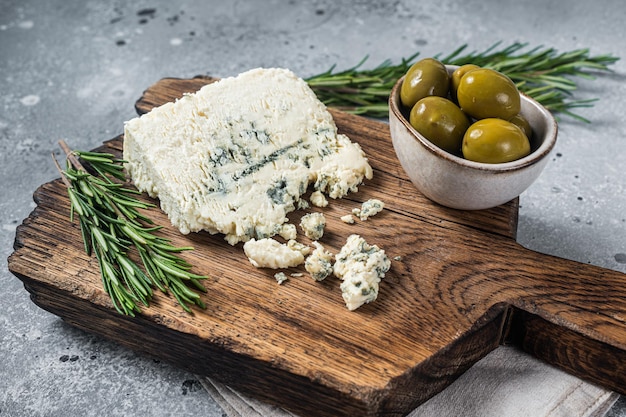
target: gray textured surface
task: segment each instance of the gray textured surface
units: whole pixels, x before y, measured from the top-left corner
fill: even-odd
[[[443,0],[438,2],[396,1],[184,1],[177,5],[161,0],[135,2],[0,0],[0,416],[14,416],[223,415],[192,375],[72,328],[31,303],[21,283],[8,272],[6,258],[11,253],[15,227],[33,210],[32,193],[41,184],[58,176],[49,157],[61,137],[77,149],[90,149],[122,132],[122,122],[135,116],[133,105],[144,89],[162,77],[191,77],[200,73],[226,77],[256,66],[284,66],[304,77],[326,70],[333,63],[344,69],[369,54],[372,67],[388,57],[395,61],[418,50],[425,56],[449,52],[465,42],[478,51],[501,39],[506,44],[517,41],[569,50],[588,46],[593,54],[612,53],[619,56],[626,51],[625,6],[622,0],[590,1]],[[580,98],[601,97],[593,108],[580,111],[592,124],[562,119],[556,154],[539,181],[522,195],[518,238],[521,244],[538,251],[626,272],[626,186],[625,165],[626,60],[614,65],[614,74],[581,83]],[[626,416],[626,404],[622,397],[609,416]]]

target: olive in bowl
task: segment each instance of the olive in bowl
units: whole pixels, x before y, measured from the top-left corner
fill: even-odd
[[[557,124],[551,113],[536,101],[526,95],[520,94],[520,114],[529,122],[533,132],[530,154],[509,162],[497,163],[476,162],[446,151],[433,143],[421,134],[411,125],[405,108],[400,101],[400,90],[404,77],[398,80],[392,89],[389,100],[389,120],[392,142],[399,161],[412,182],[422,194],[441,205],[457,209],[474,210],[491,208],[505,203],[517,197],[536,180],[549,160],[548,156],[556,143],[557,135]],[[450,76],[458,66],[446,66]]]

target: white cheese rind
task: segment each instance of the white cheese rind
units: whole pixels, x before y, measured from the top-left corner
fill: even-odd
[[[294,210],[309,185],[333,198],[340,198],[357,188],[365,178],[372,179],[372,170],[360,146],[338,133],[331,115],[304,81],[286,69],[254,69],[209,85],[172,103],[168,103],[125,123],[124,157],[127,169],[136,187],[159,199],[162,210],[167,213],[173,225],[183,233],[205,230],[211,233],[223,233],[229,243],[269,237],[279,233],[288,213]]]
[[[339,278],[343,280],[340,286],[343,298],[348,309],[352,311],[364,304],[369,303],[377,299],[380,282],[390,268],[391,263],[384,251],[375,245],[370,245],[359,235],[354,234],[349,236],[346,243],[335,257],[334,274]]]

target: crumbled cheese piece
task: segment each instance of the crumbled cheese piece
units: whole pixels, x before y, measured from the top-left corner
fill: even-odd
[[[269,268],[276,269],[294,267],[302,264],[305,259],[305,253],[294,245],[289,246],[289,243],[294,241],[289,241],[288,244],[283,244],[271,238],[266,238],[258,240],[251,239],[242,246],[245,254],[253,265],[258,268]]]
[[[291,240],[296,239],[297,235],[297,230],[295,225],[290,223],[285,223],[287,224],[283,224],[280,230],[279,234],[283,239],[287,240]]]
[[[323,235],[326,224],[325,216],[321,213],[318,212],[314,213],[310,213],[305,215],[301,218],[300,225],[306,236],[313,240],[319,240]]]
[[[379,290],[379,283],[386,273],[390,269],[391,263],[385,252],[375,245],[369,245],[361,236],[354,234],[349,236],[346,243],[335,257],[334,274],[343,281],[340,286],[343,298],[348,309],[352,311],[364,304],[376,300]]]
[[[333,268],[332,261],[333,255],[322,246],[319,242],[315,241],[313,244],[315,248],[309,257],[306,258],[305,263],[305,270],[310,273],[311,277],[317,281],[322,281],[333,272]]]
[[[287,244],[288,248],[292,249],[292,250],[301,252],[303,256],[305,256],[309,255],[311,251],[310,247],[297,241],[292,239],[287,242]]]
[[[316,191],[311,194],[310,198],[311,204],[312,204],[317,207],[325,207],[329,205],[328,201],[324,195],[324,194],[319,191]]]
[[[355,222],[354,218],[353,218],[352,214],[348,214],[341,217],[340,218],[341,221],[348,224],[354,224]]]
[[[402,260],[402,256],[395,256],[393,259],[396,261],[400,261]]]
[[[297,209],[300,210],[305,210],[311,207],[308,201],[304,199],[299,199],[297,203]]]
[[[291,273],[290,275],[293,277],[301,277],[305,274],[301,273]]]
[[[279,284],[281,284],[288,280],[288,278],[284,272],[279,272],[275,274],[274,277],[278,283]]]
[[[367,220],[369,217],[373,216],[382,211],[384,207],[384,203],[380,200],[376,199],[371,199],[361,204],[361,208],[354,208],[351,213],[358,217],[363,221]]]
[[[186,95],[175,102],[168,103],[125,123],[124,156],[125,166],[138,189],[159,198],[161,207],[182,234],[204,230],[213,233],[223,233],[230,244],[277,235],[288,220],[286,215],[295,209],[309,185],[332,198],[339,198],[357,190],[364,178],[371,179],[373,172],[360,146],[343,134],[339,134],[331,115],[305,81],[286,69],[262,69],[258,68],[205,86],[195,93]]]

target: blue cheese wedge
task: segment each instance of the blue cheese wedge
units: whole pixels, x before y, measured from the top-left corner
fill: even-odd
[[[258,268],[264,268],[279,269],[293,267],[300,265],[305,262],[305,256],[310,253],[310,247],[304,245],[292,240],[285,244],[279,242],[271,238],[265,238],[260,240],[252,239],[246,242],[243,246],[244,253],[248,258],[252,265]]]
[[[362,149],[345,135],[339,134],[331,115],[305,82],[288,70],[259,68],[207,85],[195,93],[186,95],[175,102],[167,103],[139,117],[126,122],[124,130],[124,157],[127,169],[136,187],[159,199],[161,208],[182,234],[204,230],[213,233],[223,233],[230,244],[253,239],[264,239],[280,233],[289,213],[294,210],[309,186],[335,199],[356,191],[363,180],[372,178],[372,170]]]
[[[305,215],[301,217],[300,225],[302,229],[306,236],[315,241],[320,239],[323,235],[326,224],[326,220],[324,214],[319,212],[311,213]]]
[[[375,245],[369,245],[361,236],[354,234],[349,236],[346,243],[335,257],[334,275],[343,280],[340,286],[347,309],[352,311],[365,304],[376,300],[378,295],[380,282],[390,268],[391,263],[384,251]]]
[[[322,246],[319,242],[315,241],[313,244],[315,248],[305,261],[305,268],[314,280],[321,281],[333,273],[333,255]]]

